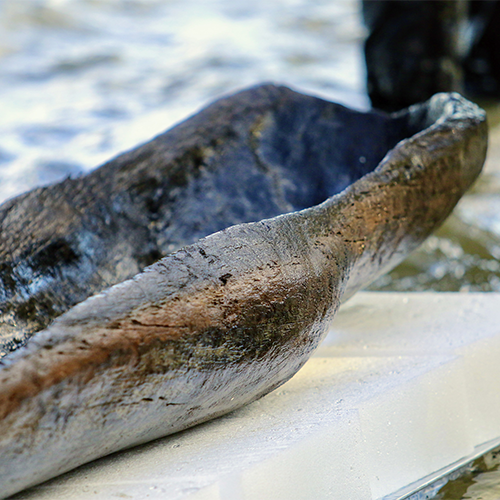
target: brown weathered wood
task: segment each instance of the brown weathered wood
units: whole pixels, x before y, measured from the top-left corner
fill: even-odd
[[[86,177],[29,193],[2,206],[1,255],[12,259],[3,269],[6,337],[18,328],[27,344],[5,355],[0,373],[0,482],[2,495],[8,495],[101,456],[180,430],[225,413],[263,396],[293,376],[319,344],[342,297],[346,297],[401,261],[441,223],[480,172],[486,152],[487,130],[484,112],[458,95],[439,94],[427,103],[395,115],[365,114],[268,84],[222,100],[153,141],[114,160]],[[190,244],[137,273],[145,263],[186,243]],[[238,224],[204,238],[197,239],[230,224],[257,219],[256,223]],[[29,315],[23,314],[25,302],[34,305]],[[133,278],[105,290],[108,285],[137,274]],[[51,227],[49,221],[56,213],[60,222]]]

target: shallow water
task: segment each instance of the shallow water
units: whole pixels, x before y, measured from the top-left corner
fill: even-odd
[[[108,0],[0,0],[0,202],[34,187],[86,172],[116,154],[156,135],[219,96],[259,82],[274,81],[361,109],[370,107],[364,88],[362,45],[365,34],[356,1],[307,0]],[[402,290],[500,291],[500,107],[494,103],[487,108],[495,142],[489,157],[486,173],[444,226],[402,265],[372,285],[371,289]],[[476,476],[474,485],[487,485],[482,498],[500,498],[498,471]],[[445,499],[478,498],[468,491],[439,497]]]
[[[458,470],[454,472],[447,478],[440,479],[422,491],[408,497],[407,500],[425,500],[429,499],[438,500],[498,500],[500,496],[500,448],[496,448]]]

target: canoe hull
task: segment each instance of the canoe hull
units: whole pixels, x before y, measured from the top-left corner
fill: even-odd
[[[342,299],[397,264],[443,221],[480,172],[486,154],[487,128],[484,113],[457,95],[442,95],[426,104],[390,118],[398,126],[405,122],[408,131],[419,122],[421,131],[398,143],[379,163],[339,193],[316,206],[261,221],[236,225],[201,239],[165,257],[128,280],[103,291],[71,308],[30,337],[28,343],[3,357],[0,373],[0,419],[3,431],[0,437],[0,481],[4,497],[99,457],[183,429],[238,408],[270,392],[295,374],[321,341]],[[258,131],[266,139],[264,131],[276,129],[274,121]]]

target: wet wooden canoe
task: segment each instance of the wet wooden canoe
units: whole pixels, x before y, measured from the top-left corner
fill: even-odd
[[[0,495],[4,497],[109,453],[172,433],[231,411],[266,394],[293,376],[319,344],[341,300],[400,262],[443,221],[480,172],[486,154],[487,130],[484,111],[455,94],[438,94],[429,101],[393,115],[362,113],[281,87],[264,84],[221,100],[149,143],[116,158],[90,174],[22,195],[0,206],[0,332],[4,354],[0,369]]]

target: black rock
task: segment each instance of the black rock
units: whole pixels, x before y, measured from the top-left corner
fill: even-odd
[[[474,97],[500,98],[500,0],[479,0],[469,1],[443,0],[439,1],[431,0],[412,1],[402,0],[363,0],[363,16],[369,31],[365,44],[365,56],[367,72],[367,88],[373,107],[389,111],[394,111],[428,99],[437,92],[464,91]]]

